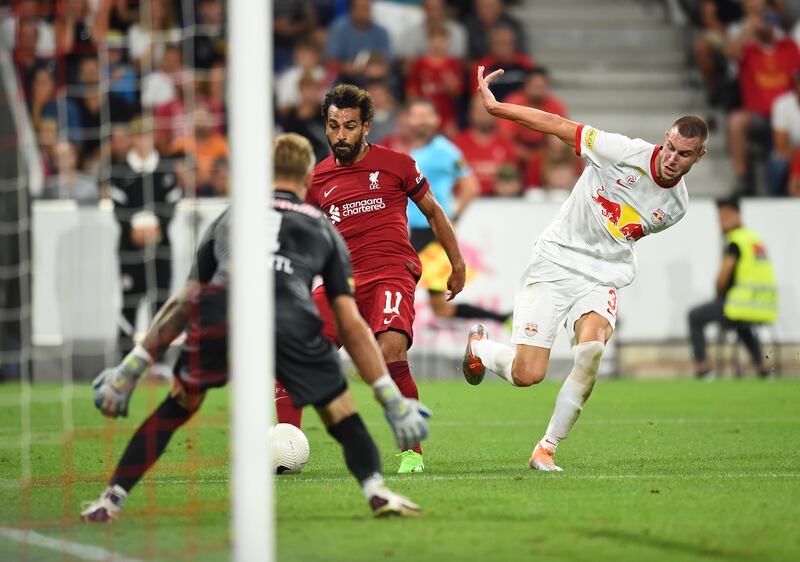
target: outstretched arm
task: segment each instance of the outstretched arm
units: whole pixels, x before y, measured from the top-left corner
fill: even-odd
[[[451,300],[464,288],[466,273],[465,263],[457,243],[455,232],[452,224],[433,194],[432,190],[428,190],[421,200],[415,204],[425,216],[437,239],[445,250],[451,265],[451,274],[447,280],[448,294],[447,300]]]
[[[514,121],[531,129],[542,133],[554,135],[570,146],[575,147],[578,123],[554,114],[532,108],[514,104],[498,102],[489,88],[490,83],[504,72],[501,68],[484,77],[484,66],[478,66],[478,91],[485,107],[490,114],[498,117]]]

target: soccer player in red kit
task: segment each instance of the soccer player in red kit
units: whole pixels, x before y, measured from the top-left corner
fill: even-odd
[[[326,94],[322,108],[328,141],[333,154],[316,166],[306,201],[321,208],[346,241],[352,259],[356,300],[359,310],[376,337],[391,375],[405,397],[418,398],[418,390],[408,366],[407,351],[413,342],[414,300],[415,289],[422,272],[421,263],[409,240],[406,211],[407,199],[412,199],[427,218],[431,228],[447,254],[452,270],[447,282],[449,301],[463,289],[465,281],[465,263],[458,247],[453,226],[431,191],[426,179],[409,155],[366,142],[373,114],[372,100],[367,92],[352,85],[339,85]],[[319,286],[313,294],[325,325],[322,333],[336,341],[336,329],[323,288]],[[424,468],[421,447],[417,446],[401,453],[402,461],[398,473],[421,472]],[[285,391],[277,389],[278,422],[299,423],[299,412],[292,412],[291,401],[283,398]]]

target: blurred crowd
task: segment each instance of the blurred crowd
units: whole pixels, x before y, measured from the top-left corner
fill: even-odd
[[[224,196],[228,188],[228,144],[226,138],[226,0],[14,0],[14,17],[4,19],[3,37],[11,38],[16,68],[40,151],[45,181],[44,198],[71,198],[87,204],[109,195],[116,167],[140,163],[155,153],[160,168],[174,171],[187,196]],[[279,130],[298,132],[311,140],[319,160],[329,153],[319,104],[326,90],[339,82],[355,83],[371,91],[376,111],[369,140],[406,151],[416,135],[408,123],[405,106],[419,97],[432,100],[441,120],[441,133],[451,138],[461,149],[479,179],[483,195],[519,195],[526,189],[544,186],[569,190],[581,168],[580,160],[566,148],[515,124],[498,122],[473,100],[476,67],[505,68],[506,74],[494,84],[497,97],[566,115],[566,107],[550,92],[548,71],[529,57],[525,31],[502,0],[451,2],[444,0],[377,1],[369,0],[276,0],[272,2],[274,19],[275,119]]]
[[[161,166],[175,174],[187,195],[224,196],[228,188],[228,144],[226,138],[226,0],[13,0],[14,17],[3,19],[2,38],[10,43],[40,152],[45,180],[44,196],[90,202],[108,194],[115,167],[156,155]],[[319,160],[329,154],[319,102],[327,89],[340,82],[356,83],[370,91],[376,108],[369,141],[408,151],[418,133],[408,122],[406,106],[417,98],[431,99],[440,117],[440,131],[458,146],[479,180],[483,196],[515,196],[541,187],[569,191],[583,165],[564,144],[515,124],[491,117],[474,98],[476,66],[506,71],[492,86],[497,98],[568,116],[566,105],[551,92],[548,69],[533,60],[526,31],[501,0],[273,0],[275,121],[280,130],[302,133],[311,140]],[[708,99],[711,124],[724,129],[738,194],[753,195],[760,182],[770,195],[800,195],[800,24],[800,0],[679,0],[694,24],[693,54]]]
[[[712,115],[722,115],[721,122],[712,124],[726,129],[727,147],[735,177],[734,192],[739,195],[767,194],[771,196],[800,196],[800,48],[800,0],[681,0],[694,25],[693,54]]]

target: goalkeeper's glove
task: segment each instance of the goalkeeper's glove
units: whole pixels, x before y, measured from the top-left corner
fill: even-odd
[[[93,380],[94,398],[94,405],[105,416],[115,418],[121,416],[127,418],[129,401],[139,379],[148,368],[152,360],[148,352],[138,344],[123,360],[118,366],[104,370]]]
[[[388,374],[385,374],[372,384],[376,398],[383,406],[386,419],[392,428],[398,445],[402,449],[407,449],[416,445],[427,437],[429,429],[426,419],[431,416],[431,411],[417,400],[403,397],[395,383]]]

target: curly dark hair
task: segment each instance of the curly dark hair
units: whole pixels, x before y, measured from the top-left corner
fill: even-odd
[[[327,92],[324,99],[321,112],[324,118],[328,119],[328,109],[333,105],[339,108],[359,108],[362,122],[370,122],[374,114],[374,106],[370,94],[365,90],[351,84],[340,84]]]

